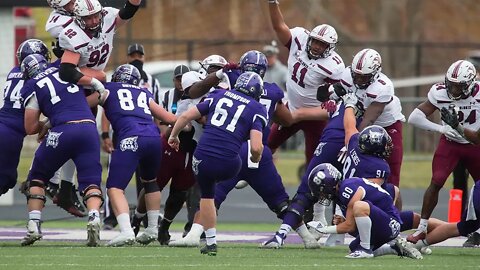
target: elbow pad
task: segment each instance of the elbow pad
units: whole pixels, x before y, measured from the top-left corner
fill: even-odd
[[[133,17],[139,8],[139,6],[136,6],[132,4],[127,0],[124,7],[120,9],[119,13],[119,17],[123,20],[128,20]]]
[[[329,92],[329,84],[323,84],[319,86],[317,90],[317,94],[316,96],[317,100],[321,102],[325,102],[329,100],[330,93]]]
[[[69,63],[61,63],[60,66],[59,73],[60,79],[64,80],[64,81],[72,83],[77,84],[80,79],[84,76],[81,72],[76,69],[76,65]]]

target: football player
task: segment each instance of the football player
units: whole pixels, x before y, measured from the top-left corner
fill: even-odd
[[[250,160],[255,163],[260,161],[263,149],[262,138],[262,130],[267,124],[267,117],[265,108],[258,101],[263,91],[263,81],[258,74],[251,72],[244,72],[238,79],[235,85],[235,91],[226,91],[222,90],[214,91],[205,101],[190,109],[179,117],[169,137],[169,145],[176,149],[180,148],[178,134],[191,121],[208,114],[208,119],[202,136],[195,151],[192,163],[193,170],[202,194],[199,215],[201,223],[205,229],[206,245],[201,250],[201,254],[216,255],[217,251],[216,238],[216,211],[214,200],[216,182],[230,179],[237,175],[241,167],[241,161],[239,154],[242,143],[250,139]]]
[[[480,179],[480,171],[478,167],[480,160],[478,153],[480,146],[471,144],[469,140],[478,143],[477,139],[468,131],[461,134],[464,129],[479,130],[480,124],[477,120],[480,116],[480,86],[476,81],[476,71],[474,66],[471,62],[464,60],[457,60],[447,70],[444,83],[439,83],[432,86],[428,94],[428,99],[417,107],[410,116],[408,121],[415,126],[427,130],[438,132],[442,134],[432,161],[432,177],[431,182],[424,195],[420,223],[416,231],[407,237],[408,241],[414,243],[425,238],[427,223],[438,201],[438,195],[440,190],[460,159],[461,159],[474,180]],[[448,116],[448,110],[458,110],[457,114],[455,129],[450,126],[452,118],[441,117],[448,125],[434,123],[426,118],[437,110],[442,111],[442,115]],[[465,134],[466,138],[461,135]]]
[[[337,32],[333,27],[327,24],[322,24],[309,31],[301,27],[290,28],[285,22],[277,0],[269,0],[269,5],[270,20],[280,42],[289,50],[288,63],[288,75],[286,84],[289,109],[293,112],[298,109],[304,107],[317,107],[321,104],[316,98],[317,89],[321,84],[338,82],[345,67],[343,60],[335,51],[338,38]],[[304,132],[305,142],[305,150],[306,164],[309,164],[327,121],[312,120],[310,121],[301,121],[289,127],[282,127],[277,124],[273,124],[271,128],[271,132],[268,139],[268,144],[273,152],[291,136],[301,130]]]
[[[22,245],[30,245],[42,238],[41,226],[41,211],[45,203],[45,185],[54,174],[67,160],[72,159],[77,167],[79,187],[83,195],[83,200],[88,209],[87,240],[87,246],[97,246],[99,242],[100,218],[99,209],[103,201],[101,187],[101,179],[100,148],[95,121],[81,87],[61,80],[57,68],[53,67],[47,69],[47,60],[41,55],[35,54],[26,57],[22,62],[21,68],[26,78],[32,78],[24,87],[23,91],[33,93],[25,98],[25,129],[27,134],[37,134],[46,124],[39,121],[40,114],[47,116],[51,127],[46,138],[42,142],[36,152],[28,178],[29,183],[28,202],[29,220],[27,224],[27,234],[22,241]],[[89,102],[99,98],[92,94]]]

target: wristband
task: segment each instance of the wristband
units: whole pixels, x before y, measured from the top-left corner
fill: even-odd
[[[334,226],[327,226],[322,229],[325,231],[325,233],[330,234],[336,234],[337,232],[337,225],[332,225]]]
[[[109,133],[110,132],[102,132],[101,134],[101,138],[104,140],[110,138]]]
[[[219,69],[219,70],[215,72],[215,76],[219,79],[221,80],[223,78],[224,74],[224,73],[223,69]]]

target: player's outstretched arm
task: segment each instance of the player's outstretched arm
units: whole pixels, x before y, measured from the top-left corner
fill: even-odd
[[[135,14],[138,10],[140,3],[141,5],[142,0],[127,0],[124,6],[119,11],[115,21],[116,25],[116,27],[119,27],[127,23],[129,19],[131,19]]]
[[[279,124],[284,127],[288,127],[300,120],[294,120],[293,115],[287,107],[283,102],[278,102],[275,109],[273,117],[274,122]]]
[[[215,86],[219,83],[223,76],[223,70],[221,69],[217,71],[218,72],[208,74],[203,80],[196,82],[189,87],[187,91],[189,93],[187,93],[190,98],[195,99],[201,97],[207,93],[208,93],[211,88]]]
[[[27,135],[31,135],[36,134],[43,128],[43,123],[39,120],[40,114],[40,110],[31,108],[26,108],[25,111],[24,125],[25,129]]]
[[[260,161],[262,156],[264,145],[263,147],[262,138],[262,132],[255,129],[251,129],[253,130],[250,130],[250,147],[251,161],[255,163],[261,162]]]
[[[180,115],[176,121],[168,140],[168,144],[173,148],[178,151],[179,149],[180,140],[179,140],[178,136],[180,132],[183,128],[193,120],[196,119],[200,118],[202,116],[200,112],[196,106],[195,106],[193,107],[192,107],[188,110]]]
[[[367,109],[364,114],[363,119],[359,126],[358,130],[363,130],[364,128],[374,124],[374,123],[377,119],[382,113],[385,107],[388,103],[372,102],[370,106]]]
[[[177,117],[173,114],[164,109],[163,107],[159,105],[152,99],[151,99],[149,103],[149,107],[154,117],[162,121],[163,123],[174,124],[177,119]]]
[[[328,114],[327,110],[321,107],[322,106],[319,106],[315,107],[308,107],[300,108],[291,113],[294,121],[294,123],[301,121],[312,120],[316,120],[327,121],[329,117]]]
[[[356,96],[355,93],[349,93],[343,97],[343,99],[345,106],[344,120],[345,138],[345,145],[348,146],[350,138],[355,134],[359,132],[356,126],[356,122],[357,122],[355,114],[356,106],[356,105],[358,101]]]
[[[84,74],[77,69],[77,66],[80,58],[80,54],[67,50],[63,54],[60,66],[59,73],[60,78],[64,81],[79,85],[92,87],[96,91],[101,91],[104,87],[100,80]]]
[[[279,7],[279,3],[278,0],[268,0],[269,10],[271,23],[274,30],[275,31],[280,42],[284,45],[288,44],[291,38],[291,35],[290,30],[288,26],[285,22],[283,16]]]

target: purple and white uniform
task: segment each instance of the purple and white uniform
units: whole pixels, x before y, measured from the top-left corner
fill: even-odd
[[[208,121],[205,125],[203,134],[199,142],[195,151],[192,163],[193,170],[202,192],[202,198],[214,198],[216,182],[230,179],[236,176],[240,170],[241,164],[241,160],[239,154],[242,144],[248,140],[250,132],[253,129],[260,131],[264,129],[268,122],[265,107],[249,96],[237,91],[214,90],[208,98],[203,102],[198,104],[197,108],[202,115],[208,115]]]
[[[30,108],[37,107],[43,114],[48,117],[52,126],[47,136],[42,142],[36,152],[29,175],[28,180],[37,179],[46,183],[67,160],[72,159],[77,169],[77,174],[80,191],[91,185],[101,186],[100,146],[95,121],[84,95],[82,87],[60,80],[57,68],[52,67],[25,83],[23,91],[33,93],[25,98],[25,107]]]
[[[240,152],[240,157],[242,161],[242,166],[238,175],[229,180],[217,183],[215,191],[215,204],[218,209],[225,199],[228,193],[234,188],[238,181],[245,180],[252,187],[268,206],[273,211],[280,217],[282,209],[287,207],[289,197],[284,188],[281,177],[278,173],[274,164],[271,151],[267,145],[268,134],[271,126],[267,125],[263,131],[263,138],[264,148],[261,161],[259,163],[258,168],[248,168],[248,161],[249,156],[248,147],[248,143],[244,142],[241,147]],[[269,122],[273,117],[277,103],[282,101],[284,94],[282,90],[275,84],[269,83],[264,83],[265,92],[261,97],[259,101],[266,108]]]
[[[348,178],[341,182],[337,192],[336,202],[342,210],[344,216],[347,216],[346,212],[351,199],[356,192],[360,189],[364,189],[364,195],[361,200],[368,203],[370,207],[370,214],[369,216],[372,222],[371,233],[372,231],[370,243],[371,241],[372,250],[374,250],[386,243],[396,238],[400,232],[401,225],[402,221],[399,213],[393,203],[393,199],[388,192],[378,185],[364,178],[353,178]],[[351,235],[357,236],[355,240],[350,243],[350,250],[354,251],[358,249],[360,244],[360,238],[358,235],[358,229]]]
[[[150,101],[155,99],[148,89],[129,84],[112,82],[105,84],[105,88],[108,89],[109,93],[102,106],[117,138],[111,158],[109,166],[109,172],[106,184],[108,188],[114,188],[125,189],[138,165],[141,179],[150,180],[155,179],[158,170],[160,166],[162,151],[159,129],[153,121],[149,105]]]

